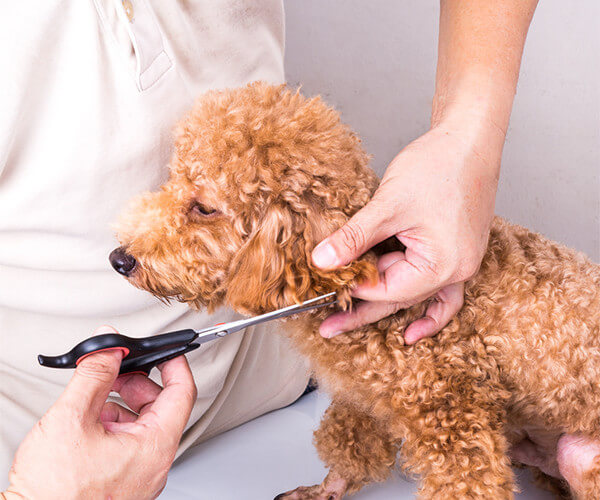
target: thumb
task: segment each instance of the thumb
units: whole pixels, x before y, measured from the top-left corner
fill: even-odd
[[[343,226],[316,246],[312,254],[312,261],[315,266],[322,269],[333,269],[347,264],[358,258],[375,245],[393,234],[393,229],[385,227],[387,219],[384,211],[377,200],[372,200],[359,211]]]
[[[82,420],[97,421],[99,417],[105,402],[118,375],[124,352],[118,348],[113,350],[109,350],[88,355],[79,362],[72,378],[59,400],[58,404],[66,406],[70,411],[75,410]],[[115,329],[105,326],[96,330],[93,334],[117,333]]]

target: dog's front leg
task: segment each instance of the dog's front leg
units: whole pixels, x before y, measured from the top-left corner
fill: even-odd
[[[315,445],[321,458],[329,468],[330,472],[321,484],[309,487],[301,487],[275,497],[279,500],[339,500],[347,493],[353,493],[369,482],[385,480],[395,462],[398,445],[380,422],[350,405],[334,400],[324,415],[320,427],[315,433]]]

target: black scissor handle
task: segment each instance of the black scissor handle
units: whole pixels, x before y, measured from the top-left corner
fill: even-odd
[[[136,372],[142,372],[148,374],[153,367],[162,362],[193,350],[200,345],[191,343],[196,337],[196,332],[190,328],[150,337],[134,338],[119,334],[104,334],[91,337],[81,342],[68,352],[58,356],[52,356],[38,355],[38,362],[43,366],[58,368],[75,368],[81,359],[90,354],[106,350],[121,348],[125,350],[126,354],[121,364],[120,374]]]
[[[143,355],[131,359],[125,358],[122,362],[119,374],[134,373],[143,373],[148,375],[152,369],[159,364],[187,353],[200,347],[200,344],[194,343]]]

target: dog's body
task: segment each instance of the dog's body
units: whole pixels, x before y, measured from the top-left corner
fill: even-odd
[[[317,333],[324,311],[287,322],[289,334],[300,352],[309,358],[317,378],[330,393],[333,401],[314,437],[320,455],[332,471],[322,485],[291,491],[282,498],[336,499],[372,481],[385,480],[400,451],[400,467],[421,478],[421,498],[511,498],[516,488],[508,454],[509,446],[537,428],[553,434],[579,433],[600,439],[600,268],[579,254],[496,217],[492,226],[487,254],[477,275],[467,283],[464,308],[438,336],[407,347],[403,340],[403,329],[426,310],[424,303],[348,334],[325,340]],[[359,281],[377,277],[372,253],[337,271],[323,272],[311,266],[310,252],[319,241],[341,225],[366,203],[378,184],[356,137],[339,122],[339,116],[317,99],[308,100],[281,87],[256,84],[246,88],[206,94],[179,129],[170,179],[161,192],[143,197],[122,221],[119,239],[137,264],[127,275],[131,282],[162,297],[174,297],[194,305],[213,307],[226,302],[241,312],[258,313],[335,290],[343,303],[349,304],[349,289]],[[585,498],[600,498],[600,456],[597,468],[587,477]]]
[[[406,325],[424,313],[424,305],[404,311],[339,339],[322,339],[318,333],[319,319],[299,323],[292,337],[302,353],[310,358],[320,381],[324,381],[334,399],[315,440],[322,459],[354,489],[366,482],[385,478],[402,440],[401,466],[425,478],[420,495],[426,498],[509,498],[515,487],[507,454],[510,441],[516,442],[530,432],[544,429],[558,436],[565,431],[600,437],[600,365],[599,302],[600,270],[582,256],[519,227],[495,219],[488,250],[479,274],[467,284],[465,305],[458,315],[437,337],[406,347],[401,336]],[[600,490],[590,490],[589,498],[599,498]],[[363,445],[358,429],[365,429]]]

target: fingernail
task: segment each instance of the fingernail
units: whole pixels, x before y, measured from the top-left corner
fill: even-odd
[[[334,247],[325,241],[319,244],[314,250],[312,254],[312,260],[315,265],[320,268],[326,268],[335,267],[337,264],[337,257]]]
[[[128,352],[128,350],[124,348],[118,347],[115,347],[111,348],[107,348],[104,352],[106,352],[116,357],[120,360],[121,360],[127,356]],[[101,351],[97,351],[99,352],[103,352],[103,351],[102,349]]]
[[[125,358],[129,353],[130,352],[126,349],[122,348],[118,348],[117,351],[121,353],[121,357],[120,358],[121,360]]]
[[[341,330],[332,331],[330,332],[326,330],[322,331],[320,329],[320,333],[322,337],[327,338],[332,338],[344,332]]]
[[[128,353],[125,348],[117,347],[112,347],[110,348],[102,349],[85,354],[78,359],[76,363],[78,365],[80,364],[89,358],[102,354],[111,356],[119,361],[121,361]]]

